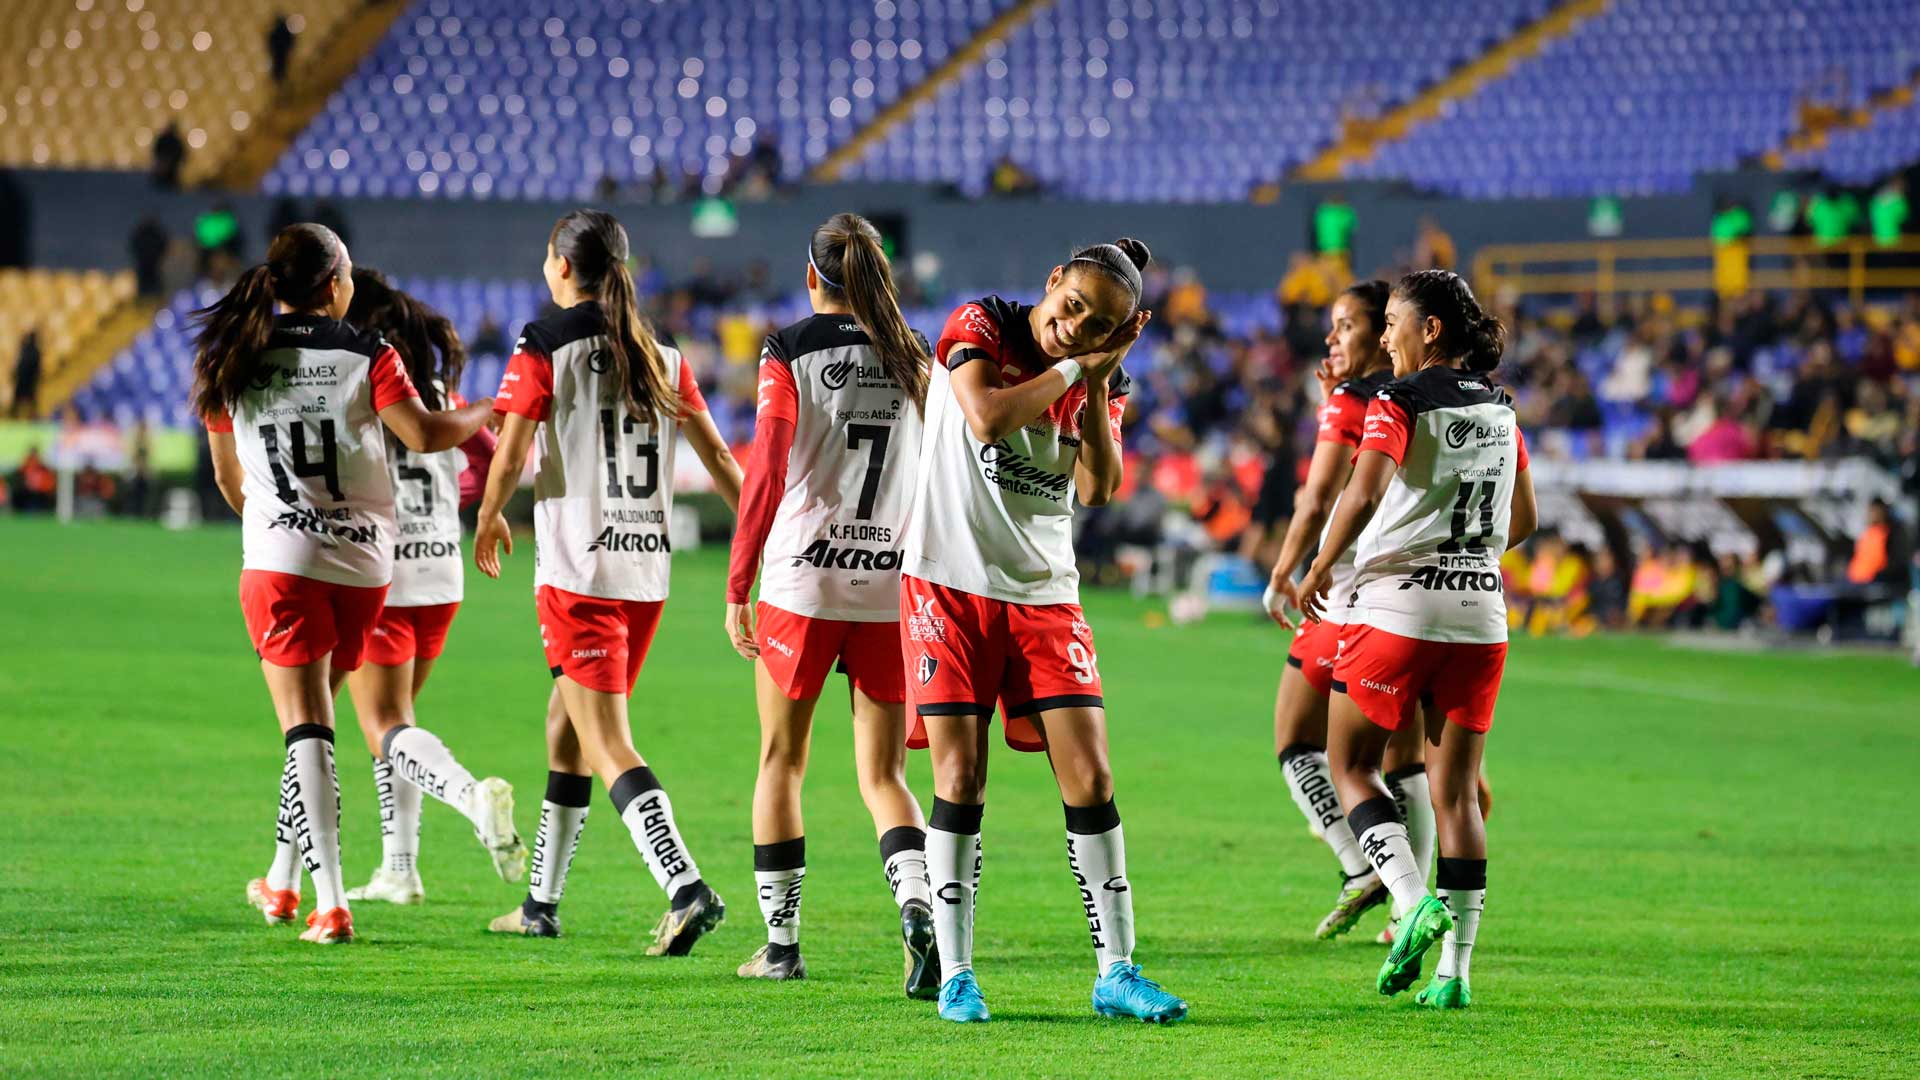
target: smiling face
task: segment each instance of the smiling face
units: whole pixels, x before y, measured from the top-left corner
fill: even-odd
[[[1425,363],[1429,346],[1437,337],[1438,325],[1436,320],[1421,317],[1418,308],[1397,293],[1390,298],[1385,315],[1385,326],[1379,340],[1380,347],[1386,350],[1391,361],[1395,377],[1404,377],[1418,371]]]
[[[1048,279],[1047,293],[1030,314],[1030,324],[1036,344],[1048,358],[1059,360],[1095,351],[1134,311],[1134,300],[1126,286],[1105,273],[1057,266]]]
[[[1386,359],[1381,349],[1381,328],[1373,326],[1359,299],[1351,294],[1344,294],[1336,299],[1329,313],[1330,329],[1324,340],[1328,347],[1327,368],[1336,379],[1347,379],[1363,373]]]

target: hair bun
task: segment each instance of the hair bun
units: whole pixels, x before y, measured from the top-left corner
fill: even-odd
[[[1151,252],[1146,244],[1136,239],[1129,237],[1124,237],[1114,242],[1114,246],[1118,248],[1138,270],[1144,270],[1151,260]]]

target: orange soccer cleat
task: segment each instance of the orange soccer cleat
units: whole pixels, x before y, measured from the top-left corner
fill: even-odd
[[[292,922],[296,917],[301,895],[295,890],[272,890],[264,877],[250,880],[246,890],[247,901],[262,912],[266,922],[272,926]]]
[[[309,915],[307,921],[308,929],[300,935],[302,941],[324,944],[349,942],[355,937],[351,915],[346,907],[337,907],[324,912],[316,911]]]

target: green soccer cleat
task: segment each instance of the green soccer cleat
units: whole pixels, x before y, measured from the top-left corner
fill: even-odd
[[[1468,982],[1465,978],[1445,977],[1436,975],[1430,983],[1418,993],[1415,1000],[1418,1006],[1439,1010],[1468,1008],[1471,1004],[1471,996]]]
[[[1396,928],[1394,944],[1377,977],[1376,986],[1380,994],[1389,996],[1403,991],[1419,978],[1423,956],[1452,927],[1453,921],[1444,904],[1430,893],[1400,920]]]
[[[1315,939],[1328,940],[1339,937],[1349,931],[1367,910],[1386,901],[1390,895],[1387,888],[1372,870],[1351,879],[1341,875],[1341,887],[1334,909],[1317,925]]]

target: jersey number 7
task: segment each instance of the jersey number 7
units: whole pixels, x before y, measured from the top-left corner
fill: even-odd
[[[331,499],[344,502],[338,479],[338,456],[334,420],[324,418],[318,424],[321,440],[320,461],[311,463],[307,459],[307,427],[303,421],[289,423],[289,455],[293,478],[322,477]],[[282,464],[278,428],[271,423],[258,427],[274,479],[278,496],[285,504],[298,506],[298,497]]]
[[[884,425],[856,424],[847,426],[847,447],[849,451],[857,450],[862,443],[870,443],[866,472],[855,515],[858,520],[871,519],[884,466],[891,430]]]

